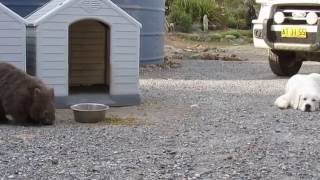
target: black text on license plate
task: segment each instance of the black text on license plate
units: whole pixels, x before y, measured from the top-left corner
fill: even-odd
[[[307,38],[307,30],[304,28],[294,28],[290,27],[288,28],[283,28],[281,32],[281,37],[284,38]]]

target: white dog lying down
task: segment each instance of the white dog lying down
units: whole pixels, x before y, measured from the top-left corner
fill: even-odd
[[[312,73],[314,74],[304,75],[296,75],[290,78],[287,84],[285,94],[281,96],[275,101],[275,105],[280,108],[282,109],[286,109],[290,107],[291,107],[298,110],[310,112],[320,110],[320,74]]]

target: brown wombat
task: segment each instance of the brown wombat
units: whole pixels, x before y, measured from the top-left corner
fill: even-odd
[[[47,88],[44,83],[40,80],[34,77],[30,76],[21,70],[7,63],[0,62],[0,122],[4,122],[8,120],[6,117],[10,115],[15,123],[35,123],[45,125],[50,125],[54,123],[55,119],[54,94],[53,89]]]

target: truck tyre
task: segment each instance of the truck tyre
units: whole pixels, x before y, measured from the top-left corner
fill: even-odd
[[[271,69],[273,73],[279,76],[291,76],[295,75],[299,71],[301,67],[303,62],[298,60],[295,52],[285,51],[281,51],[269,50],[269,64]]]

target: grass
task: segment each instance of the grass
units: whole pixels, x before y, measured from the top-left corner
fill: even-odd
[[[221,7],[219,7],[215,0],[175,0],[172,5],[173,7],[173,11],[178,10],[182,10],[191,15],[193,19],[193,21],[201,21],[201,20],[204,15],[208,15],[209,18],[216,19],[216,17],[220,17],[222,15],[222,11]]]
[[[219,6],[215,0],[175,0],[171,2],[170,8],[169,19],[171,23],[175,23],[177,30],[179,30],[183,32],[188,32],[191,30],[193,22],[194,23],[198,23],[202,24],[202,20],[205,14],[207,16],[211,23],[221,26],[226,19],[226,17],[223,11],[223,8]]]
[[[249,29],[248,25],[251,21],[251,19],[247,19],[247,8],[253,6],[258,10],[257,6],[253,0],[247,0],[246,2],[243,0],[167,0],[166,4],[168,8],[167,14],[169,17],[170,23],[174,23],[177,25],[181,24],[186,26],[185,29],[191,29],[186,27],[190,26],[190,23],[181,23],[181,20],[185,19],[186,14],[192,19],[192,23],[198,23],[202,24],[202,19],[204,15],[207,15],[210,23],[216,25],[217,28],[222,29],[226,27],[230,28],[245,29]]]
[[[250,43],[252,42],[252,31],[250,30],[237,30],[231,29],[226,31],[225,30],[213,31],[212,31],[208,33],[204,33],[200,32],[196,33],[176,33],[175,35],[180,38],[183,39],[191,41],[202,42],[226,42],[224,43],[236,41],[241,39],[242,40],[245,42]]]

